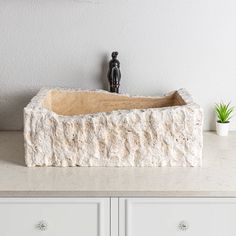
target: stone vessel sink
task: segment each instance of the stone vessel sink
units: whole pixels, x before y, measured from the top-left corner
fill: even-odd
[[[193,102],[191,97],[184,88],[162,97],[150,97],[132,96],[120,94],[114,94],[101,90],[91,91],[76,89],[56,89],[41,89],[24,110],[24,123],[25,157],[27,166],[31,167],[38,166],[109,166],[126,167],[130,166],[145,167],[178,166],[182,167],[193,166],[201,166],[202,160],[202,136],[203,112],[199,105]]]

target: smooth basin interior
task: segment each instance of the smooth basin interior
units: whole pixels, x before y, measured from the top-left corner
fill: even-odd
[[[69,116],[87,114],[102,112],[110,112],[116,110],[146,109],[151,108],[157,108],[174,106],[186,104],[180,95],[176,92],[169,96],[159,98],[141,97],[131,97],[123,95],[119,95],[110,93],[86,91],[77,91],[51,90],[47,95],[43,102],[43,106],[48,109],[60,115]]]

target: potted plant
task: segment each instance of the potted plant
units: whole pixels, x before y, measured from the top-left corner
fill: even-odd
[[[224,103],[222,102],[215,105],[215,111],[217,116],[216,129],[218,135],[222,136],[226,136],[228,135],[230,120],[234,111],[234,107],[230,106],[230,103]]]

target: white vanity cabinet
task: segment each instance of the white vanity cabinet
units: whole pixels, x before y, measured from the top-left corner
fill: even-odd
[[[0,200],[0,236],[39,236],[49,236],[110,236],[110,198],[66,198],[62,199],[58,198],[46,199],[11,199],[5,198]]]
[[[18,235],[27,236],[68,236],[167,236],[179,236],[183,235],[188,236],[236,236],[236,198],[131,198],[106,198],[14,198],[0,198],[0,236],[14,236]]]
[[[157,198],[121,198],[119,206],[119,236],[179,236],[183,235],[188,236],[232,236],[236,235],[236,199],[231,199],[225,198],[221,199],[213,198],[167,198],[163,199]]]

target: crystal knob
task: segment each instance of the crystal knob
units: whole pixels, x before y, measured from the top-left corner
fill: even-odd
[[[48,225],[47,222],[43,221],[40,221],[36,226],[36,228],[40,231],[46,231],[48,229]]]
[[[185,221],[181,221],[178,225],[178,229],[181,231],[185,231],[189,229],[189,224]]]

